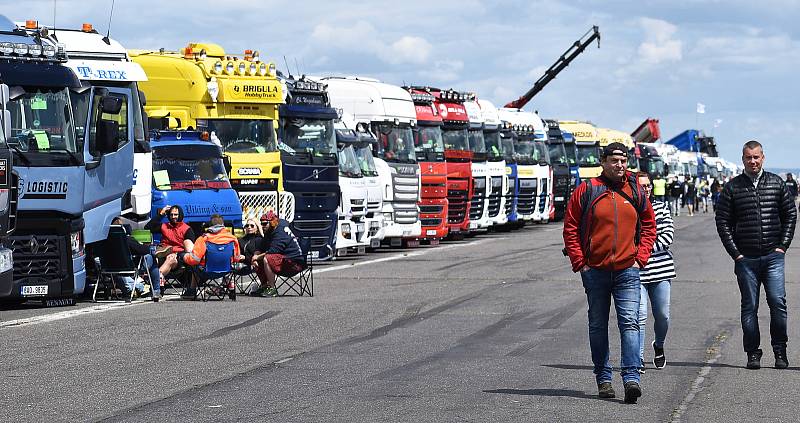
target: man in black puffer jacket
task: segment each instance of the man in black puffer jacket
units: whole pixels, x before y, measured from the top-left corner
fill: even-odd
[[[748,141],[743,148],[744,173],[726,183],[719,198],[716,213],[716,224],[718,233],[727,252],[735,261],[735,270],[741,295],[741,316],[744,349],[747,354],[747,369],[759,369],[762,355],[757,313],[760,285],[764,286],[771,317],[770,332],[776,368],[788,368],[786,352],[787,336],[787,315],[784,272],[785,254],[793,238],[797,214],[793,200],[785,183],[778,175],[763,170],[764,155],[761,144],[756,141]]]

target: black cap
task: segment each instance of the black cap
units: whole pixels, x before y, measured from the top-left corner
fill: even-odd
[[[621,156],[628,157],[628,148],[624,144],[617,142],[612,142],[603,148],[601,154],[601,158],[604,158],[608,156],[615,155]]]

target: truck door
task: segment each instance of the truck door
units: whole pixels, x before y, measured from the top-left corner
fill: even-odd
[[[88,119],[84,152],[84,160],[86,164],[84,200],[84,217],[85,221],[84,240],[87,244],[105,239],[112,219],[121,213],[123,195],[132,188],[133,172],[133,155],[134,121],[130,89],[93,87],[89,96]],[[117,150],[102,155],[98,150],[96,140],[96,124],[99,119],[115,120],[119,126]],[[102,113],[100,105],[103,96],[118,97],[122,102],[120,112],[116,114]]]

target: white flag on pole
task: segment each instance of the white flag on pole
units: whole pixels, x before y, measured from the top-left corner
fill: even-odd
[[[720,125],[723,121],[723,119],[716,119],[714,124],[714,128],[716,128],[720,126]]]
[[[698,114],[704,114],[705,112],[705,105],[701,103],[700,104],[698,101],[696,110]]]

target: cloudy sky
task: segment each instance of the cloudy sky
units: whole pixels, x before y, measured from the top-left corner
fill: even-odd
[[[800,168],[796,140],[800,130],[800,0],[724,0],[633,1],[611,0],[476,1],[472,0],[407,1],[296,1],[210,0],[182,1],[116,0],[111,35],[129,48],[178,49],[190,41],[215,41],[233,55],[253,48],[285,70],[284,55],[294,73],[296,64],[304,74],[370,75],[394,84],[411,83],[474,91],[500,105],[518,97],[576,40],[595,24],[602,33],[601,49],[591,46],[526,106],[546,117],[586,119],[596,124],[629,132],[647,117],[659,118],[665,139],[694,126],[715,136],[723,157],[737,161],[742,143],[755,137],[765,145],[768,167]],[[102,31],[106,31],[111,0],[57,0],[56,25],[76,28],[89,21]],[[0,1],[0,9],[14,22],[34,17],[49,24],[53,21],[53,0]],[[697,102],[706,104],[706,114],[695,114]]]

